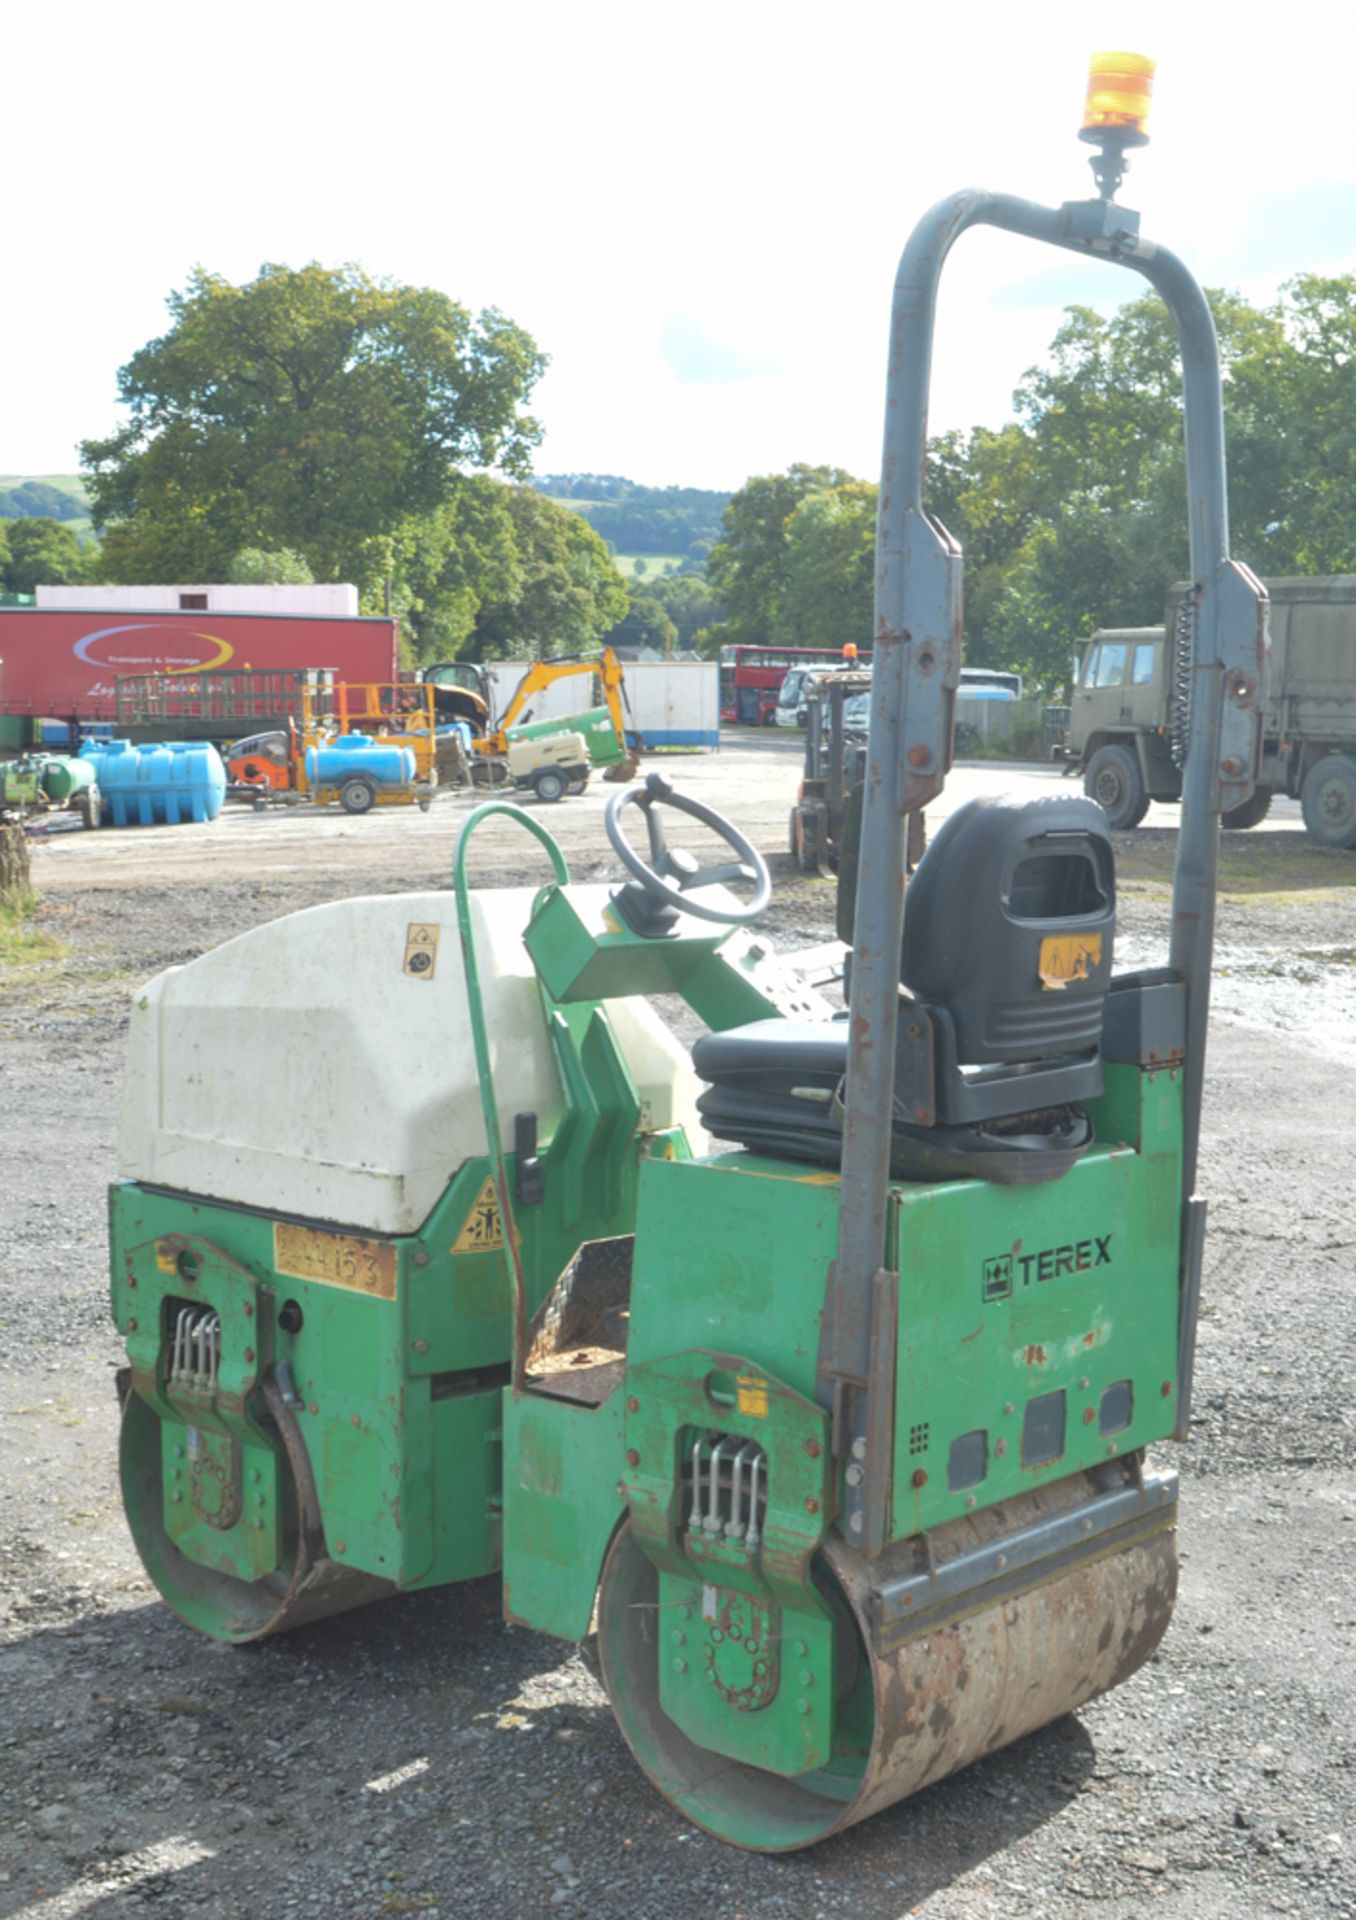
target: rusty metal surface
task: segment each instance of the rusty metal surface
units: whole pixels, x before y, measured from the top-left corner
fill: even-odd
[[[872,1653],[876,1716],[872,1748],[862,1785],[835,1825],[850,1826],[1080,1706],[1133,1674],[1158,1647],[1171,1617],[1177,1586],[1176,1529],[1165,1527],[1129,1548],[1068,1570],[1050,1581],[911,1639],[888,1654]],[[827,1552],[868,1644],[872,1592],[890,1570],[891,1553],[872,1564],[833,1538]],[[956,1524],[957,1551],[997,1541],[1019,1519],[1014,1502],[1004,1509],[988,1509]],[[1072,1507],[1088,1491],[1081,1475],[1031,1495],[1020,1517],[1022,1523]]]
[[[656,1787],[698,1825],[732,1843],[774,1853],[806,1847],[859,1822],[1075,1709],[1133,1674],[1155,1651],[1171,1618],[1177,1583],[1175,1506],[1166,1507],[1159,1525],[1099,1556],[1069,1562],[1044,1580],[1033,1567],[1031,1586],[985,1602],[981,1594],[959,1600],[951,1612],[883,1652],[872,1636],[881,1588],[916,1570],[922,1541],[899,1542],[873,1562],[831,1534],[824,1552],[856,1630],[840,1640],[840,1656],[851,1665],[851,1643],[870,1666],[874,1719],[870,1750],[856,1791],[844,1800],[842,1776],[824,1791],[820,1776],[787,1777],[722,1756],[690,1741],[665,1714],[659,1701],[658,1668],[666,1649],[654,1567],[636,1545],[630,1528],[619,1529],[608,1555],[598,1600],[602,1672],[618,1721],[634,1755]],[[984,1510],[939,1530],[940,1551],[957,1557],[998,1546],[1020,1530],[1076,1512],[1099,1491],[1093,1475],[1075,1475],[998,1508]]]

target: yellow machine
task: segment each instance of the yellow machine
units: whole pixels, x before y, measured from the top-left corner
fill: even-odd
[[[289,805],[308,798],[318,805],[337,803],[348,813],[363,814],[375,807],[416,805],[426,812],[439,783],[438,752],[432,687],[403,683],[340,683],[331,687],[301,689],[301,726],[289,719],[287,726],[236,742],[226,767],[233,797],[252,798],[257,811],[273,801]]]
[[[354,734],[370,735],[385,744],[407,747],[415,756],[417,782],[436,785],[438,749],[434,686],[407,682],[375,683],[338,683],[318,698],[308,690],[303,691],[303,731],[310,745],[322,734],[342,736]]]
[[[612,781],[630,780],[638,764],[638,752],[627,745],[623,713],[624,677],[621,663],[612,648],[604,648],[599,660],[535,661],[519,681],[495,727],[473,742],[478,754],[506,758],[514,731],[525,732],[531,720],[530,699],[564,678],[586,674],[597,677],[612,732],[581,725],[589,716],[571,715],[535,723],[534,733],[583,732],[593,765],[607,767],[603,777]],[[633,727],[637,745],[642,744]]]

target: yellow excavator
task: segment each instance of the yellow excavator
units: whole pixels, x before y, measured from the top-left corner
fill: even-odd
[[[612,648],[604,648],[599,658],[586,660],[537,661],[531,664],[515,688],[502,713],[493,724],[491,689],[484,667],[465,662],[440,663],[424,669],[422,678],[435,686],[440,721],[448,717],[466,718],[472,728],[474,752],[495,761],[506,761],[513,740],[544,738],[560,733],[580,734],[585,743],[591,765],[601,769],[607,781],[624,782],[634,777],[643,740],[633,725],[629,745],[623,709],[627,702],[622,664]],[[531,700],[561,679],[579,675],[597,676],[602,692],[602,705],[583,712],[532,720]]]
[[[598,660],[534,661],[518,683],[495,727],[473,742],[478,753],[507,756],[511,734],[518,739],[544,736],[558,732],[573,732],[583,735],[592,765],[606,769],[603,777],[610,781],[630,781],[636,770],[641,737],[631,729],[637,746],[629,747],[623,713],[625,690],[622,665],[612,648],[604,648]],[[604,704],[584,712],[532,722],[530,701],[561,679],[585,674],[598,677]]]

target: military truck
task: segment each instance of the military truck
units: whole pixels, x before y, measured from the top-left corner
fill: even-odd
[[[1258,786],[1249,800],[1222,815],[1225,828],[1250,828],[1264,820],[1276,791],[1300,799],[1306,831],[1315,843],[1330,848],[1356,848],[1356,576],[1271,579],[1265,583],[1270,596],[1271,655]],[[1195,602],[1189,587],[1180,583],[1169,592],[1164,627],[1098,629],[1086,646],[1072,697],[1065,759],[1083,775],[1084,790],[1102,805],[1114,829],[1138,826],[1151,801],[1177,801],[1181,794],[1180,758],[1189,716],[1190,681],[1177,667],[1189,647]]]

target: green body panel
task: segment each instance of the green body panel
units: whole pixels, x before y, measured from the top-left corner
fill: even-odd
[[[679,992],[709,1028],[718,1032],[758,1019],[815,1011],[799,1001],[799,991],[775,961],[770,945],[753,936],[732,939],[729,927],[685,921],[680,938],[656,939],[633,932],[611,906],[581,908],[565,889],[548,886],[540,896],[524,939],[547,996],[558,1003],[606,1000],[634,994]]]
[[[431,1400],[431,1483],[429,1491],[433,1541],[433,1556],[425,1574],[406,1583],[411,1587],[426,1588],[477,1577],[499,1566],[501,1557],[503,1450],[502,1390],[492,1387],[433,1393]],[[409,1435],[405,1446],[417,1462]]]
[[[1098,1117],[1112,1138],[1143,1138],[1144,1151],[1118,1144],[1093,1150],[1056,1183],[1013,1188],[972,1182],[899,1189],[897,1215],[900,1335],[894,1450],[893,1538],[906,1537],[1172,1434],[1177,1418],[1176,1378],[1179,1304],[1180,1077],[1110,1064]],[[1102,1395],[1128,1381],[1130,1417],[1122,1422],[1123,1389],[1113,1393],[1102,1418]],[[1129,1108],[1139,1098],[1143,1123]]]
[[[625,1511],[617,1475],[622,1456],[622,1393],[617,1391],[596,1408],[538,1394],[505,1392],[503,1398],[504,1461],[504,1612],[515,1622],[571,1640],[583,1639],[589,1629],[601,1563],[613,1531]]]
[[[497,1212],[483,1203],[490,1162],[480,1158],[463,1166],[416,1236],[361,1245],[392,1253],[395,1297],[277,1271],[273,1217],[120,1183],[110,1193],[113,1312],[131,1358],[133,1391],[159,1416],[164,1467],[186,1473],[192,1448],[218,1450],[216,1479],[254,1498],[231,1529],[211,1524],[185,1499],[189,1481],[164,1474],[165,1530],[190,1561],[249,1581],[279,1564],[281,1486],[288,1472],[274,1437],[260,1421],[259,1389],[264,1376],[284,1362],[302,1403],[295,1413],[315,1478],[327,1546],[345,1565],[411,1589],[482,1575],[500,1565],[503,1391],[512,1350],[512,1298]],[[603,1023],[586,1049],[592,1107],[584,1116],[574,1107],[542,1155],[543,1199],[516,1211],[529,1314],[544,1298],[581,1243],[632,1231],[639,1163],[646,1154],[686,1154],[681,1132],[635,1136],[639,1101],[619,1085],[608,1098],[606,1075],[618,1064]],[[201,1302],[222,1315],[220,1391],[200,1406],[165,1388],[167,1346],[179,1304]],[[199,1275],[190,1286],[177,1266],[179,1250],[191,1242]],[[203,1435],[233,1432],[236,1452]],[[604,1159],[610,1179],[595,1177],[596,1158]],[[585,1026],[597,1010],[575,1009]]]
[[[163,1419],[160,1424],[166,1531],[175,1547],[198,1565],[212,1567],[244,1580],[259,1579],[275,1570],[282,1552],[279,1459],[272,1446],[263,1440],[241,1440],[223,1425],[207,1424],[210,1414],[180,1422]]]
[[[584,740],[592,766],[618,765],[626,756],[625,744],[619,740],[610,713],[605,705],[579,713],[543,719],[507,729],[505,738],[509,741],[546,738],[561,733],[579,733]]]
[[[641,1173],[628,1354],[630,1365],[653,1361],[697,1344],[748,1355],[769,1376],[808,1399],[813,1396],[825,1275],[837,1249],[838,1177],[835,1173],[739,1151],[684,1163],[650,1162]]]
[[[714,925],[706,932],[673,940],[645,938],[628,928],[609,905],[600,914],[581,908],[564,888],[548,888],[537,905],[523,939],[546,991],[557,1002],[597,1001],[626,995],[682,991],[689,976],[728,936],[728,930]]]
[[[1113,1064],[1106,1067],[1107,1092],[1092,1106],[1100,1142],[1058,1182],[1008,1188],[981,1181],[894,1185],[895,1256],[900,1276],[900,1365],[896,1427],[896,1537],[904,1537],[1080,1467],[1171,1434],[1176,1422],[1181,1075]],[[730,1153],[683,1163],[652,1162],[642,1171],[628,1353],[632,1365],[680,1350],[695,1338],[745,1354],[786,1386],[813,1395],[825,1277],[837,1248],[837,1175],[752,1154]],[[1068,1395],[1065,1447],[1033,1473],[1022,1469],[1021,1424],[1028,1398],[1062,1390]],[[950,1440],[981,1428],[991,1432],[984,1482],[947,1493]],[[1082,1416],[1108,1386],[1130,1379],[1134,1419],[1112,1437]],[[1015,1278],[1008,1294],[986,1274],[1002,1273],[1006,1261]],[[694,1218],[703,1222],[700,1242],[688,1231]]]
[[[660,1699],[666,1713],[693,1740],[707,1750],[795,1776],[828,1766],[835,1746],[834,1622],[809,1573],[827,1525],[828,1424],[822,1410],[736,1353],[697,1349],[627,1368],[623,1486],[635,1540],[660,1570],[660,1605],[669,1643],[660,1662]],[[749,1498],[739,1503],[744,1532],[735,1527],[734,1500],[707,1479],[694,1493],[692,1450],[714,1431],[728,1450],[748,1444],[761,1452],[759,1480],[766,1497],[759,1538],[747,1534]]]

